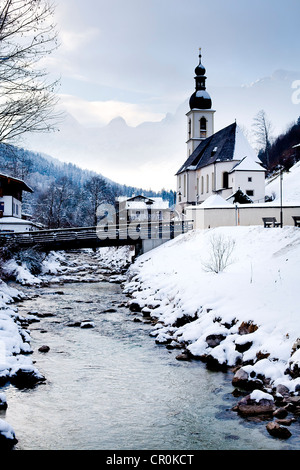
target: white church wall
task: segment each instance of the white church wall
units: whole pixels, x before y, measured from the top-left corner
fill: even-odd
[[[248,204],[232,205],[232,207],[225,206],[223,207],[220,206],[212,207],[190,206],[186,207],[185,213],[188,220],[194,220],[194,229],[205,229],[223,226],[235,226],[239,225],[244,226],[259,225],[263,225],[263,217],[275,217],[278,223],[280,220],[280,205],[275,205],[271,203],[266,203],[264,204]],[[294,226],[293,216],[300,216],[300,205],[290,204],[285,204],[282,206],[283,220],[283,225]]]
[[[240,188],[243,192],[249,196],[254,203],[260,203],[264,202],[265,198],[265,172],[249,171],[236,171],[229,176],[233,181],[232,185],[234,193]]]

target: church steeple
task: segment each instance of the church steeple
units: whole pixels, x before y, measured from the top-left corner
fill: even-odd
[[[199,50],[199,63],[195,69],[195,91],[190,98],[189,104],[191,109],[211,109],[212,105],[212,101],[209,95],[206,90],[206,75],[205,77],[206,70],[201,61],[201,47]]]
[[[199,49],[199,63],[195,69],[195,92],[190,96],[189,105],[190,109],[187,115],[188,121],[187,152],[188,156],[193,152],[200,142],[214,133],[214,110],[212,109],[212,101],[210,96],[206,90],[206,71],[201,61],[201,49]]]

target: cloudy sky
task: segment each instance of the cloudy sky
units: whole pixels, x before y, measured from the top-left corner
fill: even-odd
[[[203,62],[207,71],[207,88],[212,90],[225,88],[232,89],[251,84],[280,70],[291,71],[295,80],[298,72],[300,81],[300,30],[299,26],[300,4],[298,0],[171,0],[58,0],[56,10],[56,18],[61,44],[58,50],[47,59],[48,70],[61,75],[61,85],[59,91],[62,106],[83,126],[90,128],[104,127],[115,117],[122,116],[129,126],[137,126],[146,121],[159,122],[169,113],[175,113],[179,106],[190,96],[194,89],[194,70],[198,60],[198,48],[202,48]],[[117,170],[118,163],[112,160],[109,165],[103,166],[112,178]],[[222,110],[223,122],[228,116],[229,124],[233,121],[227,114],[233,102],[231,97]],[[145,177],[136,171],[132,183],[144,183]],[[154,178],[157,167],[153,166],[146,177]],[[88,163],[98,171],[99,159]],[[294,105],[295,115],[300,115],[300,105]],[[294,116],[283,116],[283,121],[288,123]],[[59,157],[63,160],[72,158],[61,153]],[[267,99],[276,103],[276,95]],[[293,95],[288,82],[288,96]],[[122,173],[115,176],[120,183]],[[127,156],[127,168],[130,168],[130,160]],[[75,164],[82,164],[74,156]],[[128,177],[129,171],[124,176]]]

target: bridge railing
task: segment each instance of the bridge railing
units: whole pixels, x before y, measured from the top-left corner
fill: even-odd
[[[46,229],[29,232],[0,232],[0,242],[4,243],[8,240],[15,240],[18,244],[28,246],[39,244],[49,244],[57,242],[65,242],[77,240],[81,241],[88,240],[126,240],[134,242],[138,240],[149,239],[171,239],[194,228],[191,220],[175,221],[167,222],[157,221],[142,222],[134,221],[127,224],[118,224],[112,225],[99,223],[97,226],[54,229]]]

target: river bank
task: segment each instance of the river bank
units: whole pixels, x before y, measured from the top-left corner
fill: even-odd
[[[9,281],[0,281],[0,411],[5,411],[9,405],[5,395],[1,390],[5,384],[10,383],[21,389],[31,388],[43,383],[48,379],[36,367],[32,358],[33,350],[31,344],[30,326],[39,322],[43,314],[37,311],[29,312],[24,316],[19,313],[19,306],[31,297],[22,288],[22,286],[35,288],[35,294],[29,294],[35,297],[39,297],[39,289],[50,285],[58,287],[66,284],[83,283],[97,283],[101,281],[107,281],[113,283],[119,283],[125,280],[124,275],[131,261],[132,252],[128,247],[120,250],[111,249],[109,253],[104,249],[94,254],[89,250],[84,250],[78,254],[78,263],[76,259],[76,253],[50,253],[43,262],[42,271],[39,275],[33,275],[25,264],[19,264],[13,259],[8,261],[3,268]],[[0,449],[11,449],[18,441],[13,427],[3,419],[0,418]],[[93,327],[89,322],[83,320],[78,324],[83,328]],[[41,352],[47,352],[48,345],[42,345]]]
[[[79,262],[71,261],[67,254],[52,254],[45,261],[43,274],[37,278],[19,268],[18,283],[25,286],[35,286],[37,294],[43,286],[55,285],[59,294],[59,286],[74,282],[89,284],[105,279],[120,284],[128,299],[126,305],[133,314],[131,320],[149,325],[150,334],[158,345],[165,345],[169,351],[175,351],[177,361],[203,361],[213,369],[229,370],[233,378],[233,390],[237,404],[233,409],[246,419],[267,419],[269,435],[285,440],[293,433],[297,434],[299,425],[299,378],[297,374],[297,342],[299,326],[293,315],[295,292],[292,277],[291,261],[296,266],[299,261],[298,253],[299,233],[292,229],[277,233],[276,243],[271,231],[240,233],[240,237],[235,233],[238,250],[230,273],[230,264],[223,273],[203,272],[199,253],[208,253],[197,233],[185,235],[139,258],[129,267],[131,255],[129,251],[103,249],[94,254],[87,251],[85,260],[81,253]],[[13,380],[14,371],[19,371],[19,377],[38,383],[47,379],[35,367],[31,359],[30,335],[27,328],[29,322],[39,321],[40,312],[32,312],[23,319],[18,313],[17,303],[25,299],[24,293],[15,288],[2,283],[0,287],[2,295],[1,313],[8,322],[3,330],[8,344],[3,380]],[[275,260],[275,264],[269,272],[269,283],[275,284],[275,298],[269,299],[273,316],[262,317],[262,308],[266,310],[267,302],[263,303],[259,313],[255,309],[262,300],[257,291],[270,296],[270,285],[261,279],[261,265],[266,265],[266,257],[270,265]],[[0,432],[12,445],[17,437],[9,424],[2,420],[0,424]],[[245,254],[248,262],[247,285],[242,286],[239,262],[245,269]],[[278,315],[283,304],[280,298],[285,291],[285,320],[284,331]],[[85,328],[93,327],[92,322],[78,321],[77,326]],[[245,296],[248,286],[253,287],[250,300]],[[234,296],[228,286],[238,289],[239,295]],[[290,258],[289,270],[284,270],[283,256],[286,264]],[[287,373],[288,365],[294,376]],[[252,254],[249,247],[252,239]],[[259,258],[259,265],[254,261]],[[261,251],[257,250],[260,243]],[[3,401],[5,407],[5,395]]]
[[[189,233],[138,258],[128,271],[130,279],[124,286],[124,290],[131,299],[131,309],[150,319],[155,326],[152,333],[157,343],[178,349],[178,360],[202,360],[210,369],[231,370],[234,393],[243,396],[233,409],[245,417],[257,416],[268,420],[267,429],[270,434],[285,439],[291,437],[291,427],[299,427],[300,404],[300,322],[297,303],[298,284],[297,277],[300,255],[300,233],[298,228],[288,227],[274,231],[258,227],[230,227]],[[215,262],[222,251],[222,243],[224,248],[223,259],[230,255],[222,269],[216,270]]]

